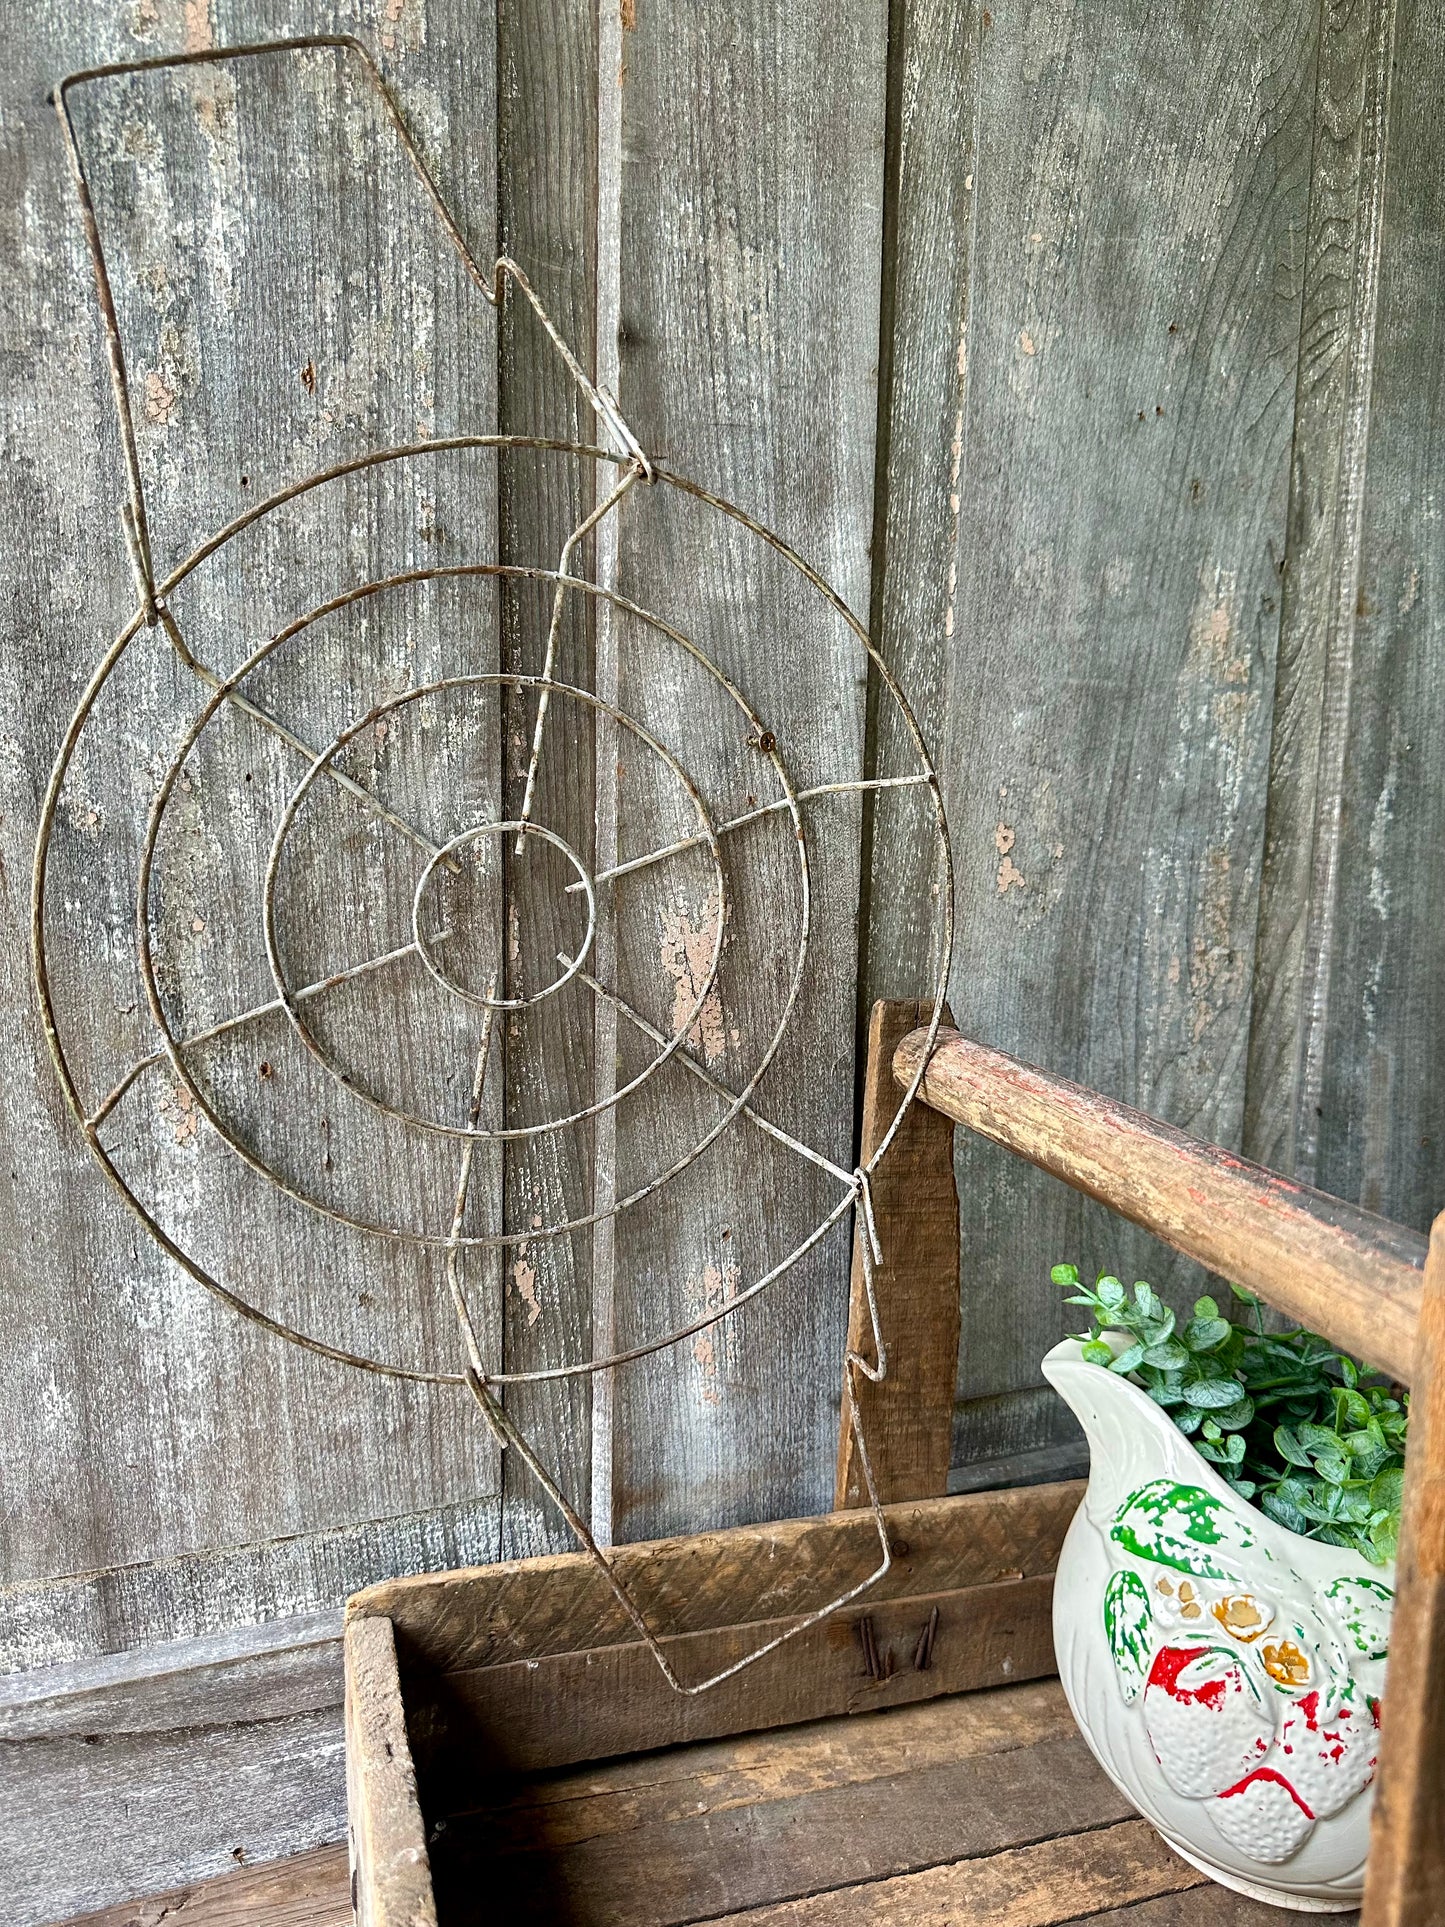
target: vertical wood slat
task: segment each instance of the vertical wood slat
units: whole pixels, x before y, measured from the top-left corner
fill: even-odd
[[[580,0],[502,0],[497,7],[498,222],[502,249],[522,265],[563,337],[586,367],[592,360],[596,307],[597,8]],[[590,1241],[583,1236],[540,1240],[507,1249],[485,1279],[486,1292],[500,1291],[505,1368],[514,1372],[553,1368],[592,1351]],[[502,432],[565,437],[587,445],[597,439],[594,417],[527,303],[513,296],[506,303],[499,332],[498,417]],[[500,559],[556,569],[565,539],[595,504],[592,464],[538,452],[518,452],[499,464]],[[542,1008],[516,1013],[501,1029],[511,1123],[582,1109],[593,1098],[593,1055],[585,1022],[567,1032]],[[585,1127],[510,1144],[502,1180],[507,1231],[581,1215],[589,1208],[595,1132]],[[590,868],[593,860],[592,712],[559,700],[551,709],[549,745],[539,767],[534,819],[559,833]],[[511,1388],[508,1413],[585,1514],[589,1494],[591,1381],[575,1379]],[[572,1549],[571,1534],[536,1492],[515,1454],[502,1455],[501,1557]],[[533,970],[566,943],[555,890],[530,887],[508,844],[507,913],[519,957]],[[535,676],[542,668],[552,595],[537,584],[503,593],[501,646],[504,669]],[[500,757],[505,817],[518,816],[533,732],[535,696],[515,691],[505,703]],[[592,686],[593,614],[573,599],[564,611],[556,673],[565,681]]]
[[[973,10],[913,1],[901,8],[903,59],[895,320],[881,650],[918,701],[944,784],[957,854],[960,936],[950,997],[963,1029],[1227,1145],[1240,1135],[1291,437],[1291,387],[1278,374],[1296,360],[1319,6],[1304,0],[1231,22],[1133,4]],[[1038,1388],[1038,1359],[1062,1333],[1065,1316],[1045,1280],[1053,1260],[1127,1268],[1181,1294],[1198,1274],[1158,1245],[974,1140],[957,1140],[965,1242],[983,1290],[965,1301],[960,1449],[966,1463],[1060,1445],[1068,1419]],[[872,870],[868,997],[897,993],[889,973],[915,956],[928,879],[880,804]]]
[[[1319,1023],[1318,1182],[1423,1230],[1445,1198],[1445,1084],[1436,1072],[1445,1054],[1445,922],[1440,913],[1445,825],[1445,535],[1437,508],[1445,399],[1439,379],[1443,329],[1438,291],[1445,268],[1445,190],[1440,103],[1445,93],[1445,17],[1432,5],[1397,0],[1389,84],[1388,157],[1384,167],[1366,484],[1359,523],[1351,689],[1339,803],[1339,849],[1328,1005]]]
[[[883,1503],[943,1495],[950,1469],[959,1330],[959,1206],[954,1176],[952,1123],[919,1099],[911,1106],[871,1181],[873,1212],[884,1257],[875,1269],[874,1290],[889,1369],[880,1385],[858,1377],[856,1395],[877,1493]],[[893,1054],[905,1035],[931,1017],[930,1007],[914,1001],[878,1001],[870,1014],[858,1162],[866,1166],[895,1116],[901,1096],[893,1075]],[[845,1402],[839,1440],[834,1507],[842,1509],[867,1503],[855,1441]],[[848,1331],[848,1349],[871,1361],[873,1338],[859,1238],[855,1237]]]
[[[345,1629],[347,1780],[353,1874],[353,1901],[359,1927],[437,1927],[426,1839],[401,1692],[393,1625],[387,1616],[350,1619]]]
[[[4,902],[0,1001],[14,1044],[4,1130],[6,1301],[37,1308],[0,1365],[7,1412],[0,1581],[33,1589],[55,1574],[94,1575],[93,1605],[60,1624],[50,1656],[80,1657],[336,1604],[364,1575],[450,1554],[463,1508],[468,1556],[495,1545],[495,1450],[447,1396],[344,1374],[248,1328],[212,1303],[135,1230],[65,1118],[34,1013],[19,887]],[[366,93],[333,57],[254,63],[252,72],[99,84],[80,108],[128,341],[157,552],[165,556],[247,506],[262,490],[366,444],[490,427],[491,329]],[[145,19],[44,7],[27,11],[1,78],[5,198],[19,238],[0,296],[5,337],[25,359],[7,426],[5,516],[34,535],[0,557],[15,803],[0,827],[0,856],[12,884],[27,873],[41,790],[79,687],[134,600],[117,508],[120,462],[94,294],[48,90],[69,70],[221,40],[260,40],[276,22],[248,3],[226,10],[162,8]],[[355,1252],[323,1268],[285,1208],[238,1208],[250,1178],[203,1154],[204,1133],[166,1145],[184,1119],[159,1072],[139,1083],[107,1134],[134,1166],[156,1135],[179,1173],[166,1201],[213,1234],[218,1251],[267,1250],[301,1324],[346,1323],[364,1350],[454,1354],[418,1267],[388,1295]],[[112,1020],[87,970],[59,970],[60,988],[104,1055],[145,1048],[128,961],[135,912],[132,840],[149,795],[147,751],[127,762],[128,730],[80,773],[88,809],[61,810],[62,853],[87,879],[68,927],[89,916],[103,956],[117,959],[120,1014]],[[479,253],[491,232],[493,67],[467,8],[433,5],[424,44],[407,25],[372,44]],[[317,509],[323,544],[298,506],[290,556],[254,540],[225,640],[271,633],[285,593],[326,587],[321,562],[349,569],[401,546],[410,490],[377,485],[377,515],[359,514],[342,543]],[[439,464],[419,481],[448,527],[489,543],[494,495],[485,468]],[[162,738],[196,690],[174,663],[138,648],[131,696]],[[246,732],[243,718],[229,740],[255,750],[253,791],[296,782],[305,761]],[[282,1076],[259,1083],[256,1060],[273,1061],[271,1033],[257,1027],[246,1102],[283,1113]],[[427,671],[447,610],[411,624],[409,670]],[[451,1193],[388,1157],[386,1177],[445,1208]],[[325,1154],[314,1113],[291,1147],[310,1178]],[[258,981],[226,966],[214,987],[244,1009]],[[224,844],[237,859],[266,853],[249,815]],[[269,139],[254,107],[265,90],[285,135]],[[356,24],[324,5],[306,23],[319,32]],[[338,648],[310,686],[323,711]],[[224,909],[230,875],[220,863],[205,875]],[[433,1509],[453,1512],[433,1532],[417,1522]],[[210,944],[220,922],[197,904]]]
[[[856,610],[869,607],[886,42],[886,0],[774,0],[744,11],[715,0],[605,0],[601,52],[598,366],[640,442],[670,467],[731,498],[796,545]],[[611,1486],[610,1528],[617,1539],[654,1535],[703,1518],[733,1522],[819,1509],[829,1496],[847,1244],[840,1230],[738,1317],[603,1386],[594,1464]],[[856,639],[738,527],[661,487],[629,497],[615,528],[615,577],[621,592],[675,622],[738,679],[801,788],[862,775],[866,660]],[[603,1228],[593,1292],[623,1345],[699,1316],[776,1263],[838,1200],[836,1180],[741,1124],[663,1192]],[[859,816],[857,798],[839,797],[808,813],[815,925],[804,993],[759,1098],[766,1115],[846,1168],[852,1134]],[[730,911],[708,1066],[738,1089],[756,1058],[760,1014],[779,998],[779,931],[801,915],[796,839],[763,829],[726,840]],[[699,680],[631,623],[614,618],[598,640],[600,690],[696,761],[694,770],[718,816],[743,808],[771,775],[720,698],[717,714],[699,702]],[[617,981],[657,985],[659,949],[684,988],[721,914],[710,884],[681,862],[644,912],[618,910]],[[618,1172],[661,1168],[717,1116],[717,1103],[671,1066],[616,1115]],[[656,806],[640,756],[627,754],[625,780],[605,767],[598,816],[636,838],[641,804]],[[624,1024],[613,1058],[636,1054]],[[611,1045],[603,1012],[599,1077]]]
[[[1287,542],[1282,573],[1259,924],[1255,947],[1243,1146],[1251,1158],[1308,1183],[1328,1183],[1318,1168],[1324,1048],[1338,931],[1343,785],[1351,747],[1350,713],[1359,617],[1360,548],[1375,350],[1386,173],[1389,62],[1397,0],[1330,0],[1321,10],[1301,322],[1296,367]]]
[[[1445,1215],[1435,1219],[1427,1261],[1416,1348],[1401,1538],[1396,1570],[1396,1594],[1382,1732],[1383,1746],[1374,1812],[1362,1927],[1431,1927],[1439,1920],[1445,1888]]]

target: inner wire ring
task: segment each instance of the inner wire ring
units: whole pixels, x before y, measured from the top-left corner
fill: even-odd
[[[563,988],[582,969],[596,936],[596,903],[594,883],[580,859],[562,837],[535,822],[517,819],[480,824],[458,834],[432,856],[418,880],[412,904],[412,928],[416,950],[426,968],[442,987],[470,1003],[494,1011],[517,1011],[530,1007]],[[469,990],[439,964],[431,952],[437,938],[424,932],[423,901],[439,867],[478,841],[513,833],[540,838],[561,851],[574,870],[579,886],[586,895],[587,929],[574,957],[558,977],[531,994],[507,999]]]
[[[506,672],[445,677],[413,688],[374,706],[320,751],[287,802],[276,831],[266,869],[263,899],[263,929],[269,965],[281,1002],[299,1038],[318,1061],[351,1095],[404,1125],[464,1141],[520,1140],[568,1129],[622,1102],[682,1048],[717,981],[727,920],[728,889],[717,832],[699,788],[678,758],[638,721],[596,694],[579,686]],[[282,962],[276,927],[276,889],[283,850],[301,805],[322,773],[351,742],[403,707],[447,691],[482,688],[544,689],[554,696],[574,698],[602,713],[646,745],[678,781],[696,812],[699,838],[710,854],[720,911],[706,963],[691,983],[688,1004],[675,1017],[673,1034],[635,1077],[570,1114],[525,1125],[488,1127],[477,1123],[456,1124],[404,1111],[375,1094],[339,1066],[309,1024]],[[590,879],[563,840],[545,833],[567,854],[587,883],[589,899],[588,944],[596,927]],[[151,1005],[181,1077],[187,1075],[157,999]],[[161,805],[203,721],[178,751],[162,785]],[[581,945],[551,989],[582,973],[588,945]],[[245,1150],[206,1108],[222,1135],[245,1156]],[[430,874],[454,845],[433,854],[426,869]],[[529,1000],[497,1001],[494,1008],[517,1009]],[[419,944],[420,955],[433,975],[440,974]],[[460,992],[452,978],[440,976],[447,990]],[[518,822],[508,826],[514,830],[539,828]],[[147,869],[142,886],[143,899],[150,885]],[[276,1182],[276,1174],[266,1167],[263,1174]],[[477,834],[474,825],[458,841]],[[198,1105],[206,1103],[201,1093],[194,1092]],[[473,992],[469,1001],[484,1002]]]

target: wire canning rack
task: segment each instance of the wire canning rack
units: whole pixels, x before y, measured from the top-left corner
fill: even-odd
[[[98,294],[127,477],[121,509],[138,602],[90,680],[69,726],[45,797],[35,856],[32,921],[36,992],[66,1102],[107,1177],[172,1260],[233,1311],[283,1340],[358,1371],[466,1390],[503,1448],[517,1455],[576,1536],[677,1692],[700,1694],[857,1597],[887,1572],[891,1558],[856,1397],[858,1379],[883,1380],[888,1359],[871,1286],[880,1251],[869,1182],[917,1091],[916,1078],[869,1163],[851,1170],[766,1114],[764,1080],[807,992],[821,814],[867,792],[914,790],[922,801],[936,876],[930,1040],[940,1021],[952,946],[952,879],[947,829],[936,773],[903,692],[843,599],[786,542],[741,509],[661,466],[635,438],[612,396],[592,383],[513,260],[481,271],[367,49],[351,36],[319,36],[106,66],[69,76],[55,94]],[[275,60],[328,50],[355,65],[477,293],[499,310],[511,286],[549,338],[612,446],[512,435],[469,435],[374,449],[281,489],[220,528],[164,576],[155,570],[122,334],[70,97],[90,83],[156,71]],[[843,1390],[880,1546],[875,1571],[709,1679],[683,1681],[587,1523],[507,1411],[507,1387],[606,1374],[694,1339],[773,1287],[837,1227],[851,1222],[873,1317],[870,1356],[847,1352]],[[829,1183],[832,1199],[797,1245],[708,1302],[701,1314],[627,1347],[534,1371],[501,1369],[490,1354],[469,1259],[591,1232],[661,1193],[725,1135],[779,1146]],[[288,506],[346,480],[454,452],[561,455],[595,472],[594,507],[569,534],[553,569],[474,560],[352,580],[287,621],[224,673],[209,665],[181,608],[183,586]],[[590,540],[608,521],[671,494],[763,546],[820,613],[843,625],[892,713],[909,762],[903,773],[796,786],[788,747],[720,662],[682,628],[579,571]],[[421,1251],[457,1322],[460,1369],[441,1370],[369,1356],[265,1310],[250,1278],[235,1279],[166,1218],[144,1170],[127,1170],[101,1133],[153,1069],[167,1071],[192,1123],[329,1234],[362,1238],[382,1265],[403,1248]],[[72,939],[51,888],[69,783],[128,653],[147,640],[170,650],[198,704],[152,786],[136,870],[136,964],[155,1041],[103,1089],[79,1062],[85,1051],[52,988],[52,964]],[[166,912],[165,847],[206,744],[237,718],[291,759],[296,774],[270,836],[252,942],[265,961],[269,993],[200,1027],[188,1023]],[[266,699],[267,665],[341,615],[383,611],[415,590],[456,583],[525,589],[541,598],[546,641],[536,674],[456,668],[382,695],[318,744]],[[264,1024],[280,1022],[322,1075],[330,1107],[356,1106],[454,1162],[450,1209],[429,1225],[325,1195],[263,1143],[207,1067],[215,1055]],[[567,610],[577,604],[638,626],[675,676],[708,690],[767,772],[768,792],[722,814],[685,756],[616,700],[563,675]],[[686,1146],[623,1186],[603,1171],[582,1207],[508,1229],[477,1170],[503,1147],[584,1130],[625,1111],[667,1068],[705,1097],[708,1113]],[[771,974],[778,987],[740,1080],[716,1071],[699,1031],[718,989],[733,906],[732,850],[757,825],[780,832],[793,852],[792,919]],[[643,1053],[637,1068],[577,1102],[509,1123],[492,1098],[498,1029],[564,995],[584,994]],[[297,846],[319,842],[323,869],[339,861],[317,802],[321,799],[367,823],[384,841],[384,885],[403,897],[401,940],[317,976],[295,969],[296,928],[316,902],[295,879]],[[659,820],[630,826],[629,853],[591,867],[538,813],[546,758],[565,709],[589,720],[599,747],[646,763]],[[326,1021],[327,1006],[359,985],[384,995],[405,976],[446,1006],[445,1049],[465,1056],[429,1103],[346,1056]],[[614,980],[629,912],[625,894],[685,861],[698,863],[716,910],[661,1010]],[[457,796],[426,780],[427,720],[449,706],[494,717],[499,704],[523,705],[531,723],[520,804],[508,815],[495,792]],[[508,862],[545,864],[571,938],[544,970],[509,953],[502,930]],[[409,802],[362,772],[354,750],[409,731],[422,780]]]

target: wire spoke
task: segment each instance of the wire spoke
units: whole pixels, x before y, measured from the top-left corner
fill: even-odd
[[[228,686],[225,680],[198,657],[184,638],[170,608],[163,602],[157,604],[158,617],[181,663],[213,692],[220,692],[227,703],[248,716],[313,765],[320,753],[272,714],[235,689]],[[341,770],[328,762],[323,773],[379,819],[386,822],[433,858],[442,856],[439,846]],[[454,857],[442,858],[454,872],[460,868]]]
[[[562,614],[568,587],[566,580],[558,580],[555,590],[540,684],[534,733],[523,798],[517,819],[523,824],[530,822],[551,694]],[[571,559],[577,547],[618,505],[645,472],[639,461],[634,461],[616,486],[597,507],[571,531],[562,548],[557,571],[558,578],[569,578]],[[521,855],[526,833],[519,829],[514,852]]]
[[[475,1136],[468,1136],[463,1144],[452,1222],[446,1246],[446,1272],[449,1290],[462,1335],[472,1375],[484,1381],[486,1376],[469,1304],[460,1276],[459,1253],[461,1230],[470,1188],[476,1141]],[[490,1003],[484,1009],[481,1040],[475,1067],[468,1117],[468,1131],[475,1132],[480,1118],[496,1013],[495,1005]],[[487,992],[489,998],[496,997],[497,979],[493,974]]]
[[[741,1114],[767,1135],[834,1177],[850,1190],[855,1189],[855,1175],[777,1125],[744,1102],[739,1108]],[[609,1003],[639,1031],[663,1046],[669,1041],[662,1031],[586,971],[579,971],[578,977],[597,997]],[[738,1106],[737,1095],[683,1049],[675,1053],[675,1060],[730,1105]],[[571,960],[558,952],[558,961],[569,966]]]
[[[793,804],[833,795],[926,785],[933,781],[930,776],[919,774],[903,777],[863,779],[818,786],[797,792],[795,799],[785,797],[751,809],[738,816],[715,825],[715,834],[720,835],[740,829],[770,815],[791,809]],[[707,838],[693,834],[596,873],[592,880],[594,886],[648,867],[700,845]],[[564,886],[569,894],[583,886],[575,882]]]
[[[415,952],[418,946],[413,942],[378,955],[325,978],[300,987],[292,993],[294,1002],[308,1001],[337,986],[370,974]],[[167,1061],[167,1053],[162,1049],[135,1061],[98,1106],[84,1121],[86,1130],[94,1132],[146,1070]],[[278,997],[236,1014],[180,1042],[177,1048],[182,1052],[191,1050],[285,1008],[282,1000]]]

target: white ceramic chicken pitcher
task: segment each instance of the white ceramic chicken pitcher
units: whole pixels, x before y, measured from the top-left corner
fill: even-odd
[[[1236,1495],[1141,1388],[1081,1357],[1080,1344],[1068,1339],[1047,1354],[1042,1370],[1082,1423],[1091,1451],[1090,1483],[1061,1550],[1055,1594],[1054,1633],[1061,1680],[1079,1727],[1106,1773],[1179,1854],[1218,1881],[1252,1897],[1304,1911],[1335,1912],[1358,1906],[1362,1893],[1393,1589],[1393,1569],[1371,1567],[1356,1554],[1291,1533]]]

